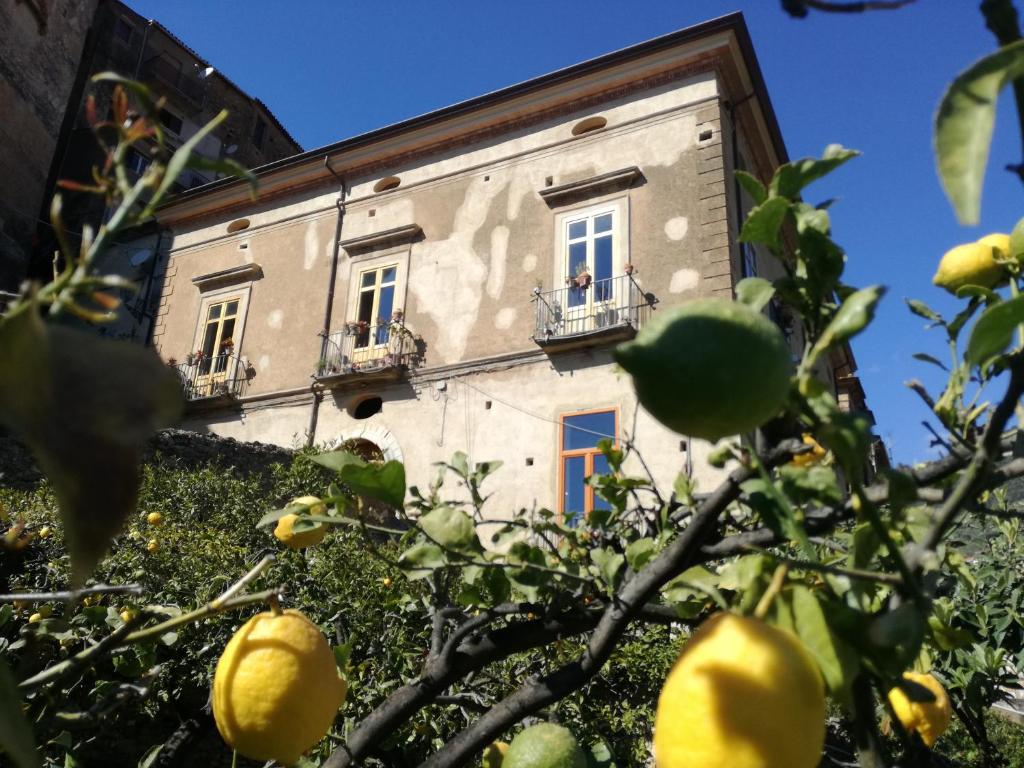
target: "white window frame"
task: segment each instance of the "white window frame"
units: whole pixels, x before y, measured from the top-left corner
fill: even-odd
[[[192,344],[188,351],[189,355],[201,348],[210,306],[235,298],[239,301],[233,338],[234,342],[233,347],[235,356],[241,360],[241,351],[243,347],[246,322],[252,287],[252,282],[238,283],[202,292],[197,321]]]

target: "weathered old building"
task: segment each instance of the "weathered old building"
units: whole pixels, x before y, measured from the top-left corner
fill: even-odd
[[[197,153],[209,158],[232,157],[247,168],[262,165],[292,155],[303,150],[262,102],[246,93],[157,21],[144,18],[118,0],[52,3],[32,1],[0,4],[0,167],[0,289],[13,290],[26,274],[46,280],[55,243],[49,224],[48,206],[58,178],[90,182],[93,166],[102,165],[103,156],[86,118],[85,101],[91,93],[96,99],[98,118],[110,116],[111,86],[91,86],[90,76],[110,70],[142,82],[167,99],[159,117],[172,148],[187,140],[223,108],[230,116],[200,143]],[[103,217],[104,200],[92,195],[64,192],[64,221],[73,236],[86,224],[96,225]],[[131,171],[141,173],[150,161],[150,147],[141,142],[128,157]],[[214,181],[213,173],[190,169],[178,181],[182,190]]]
[[[164,229],[153,341],[160,354],[178,371],[191,406],[187,428],[283,444],[355,442],[370,454],[404,460],[411,482],[425,484],[433,477],[432,465],[461,449],[476,459],[503,459],[495,509],[541,505],[567,514],[587,511],[599,502],[583,479],[604,466],[598,440],[635,441],[655,477],[666,486],[684,468],[708,485],[714,478],[705,461],[710,445],[671,434],[638,407],[628,378],[615,372],[610,347],[635,333],[653,314],[700,295],[730,296],[743,275],[777,273],[768,257],[736,242],[744,204],[731,172],[740,166],[765,179],[787,156],[745,24],[736,13],[429,114],[262,167],[258,203],[240,181],[225,179],[183,194],[157,212]],[[794,351],[801,347],[800,328],[790,329]]]

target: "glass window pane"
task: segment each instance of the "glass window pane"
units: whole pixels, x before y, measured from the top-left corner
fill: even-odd
[[[382,283],[390,282],[394,282],[396,277],[396,267],[388,267],[383,270],[382,275]]]
[[[223,306],[222,304],[214,304],[209,307],[208,315],[208,319],[216,319],[220,317]]]
[[[585,237],[587,232],[587,220],[581,220],[569,223],[568,230],[568,235],[569,239],[575,239]]]
[[[594,229],[595,233],[610,232],[612,228],[612,213],[608,213],[595,217],[594,222]]]
[[[233,335],[235,324],[235,319],[228,319],[224,321],[220,344],[223,352],[225,346],[231,346],[228,342],[233,342]]]
[[[606,411],[563,417],[563,450],[571,450],[594,447],[602,438],[615,439],[615,411]]]
[[[609,235],[594,239],[594,267],[595,271],[594,280],[604,280],[612,277],[613,252],[613,237]]]
[[[565,521],[568,525],[576,525],[582,519],[585,508],[585,494],[586,488],[584,483],[585,467],[585,460],[583,456],[568,457],[563,460],[563,502],[562,509]]]
[[[361,288],[372,287],[376,284],[376,272],[372,271],[363,274],[361,281]]]
[[[217,323],[208,323],[206,327],[203,341],[202,350],[203,357],[207,359],[211,357],[213,354],[218,325]]]
[[[227,304],[225,315],[237,315],[238,307],[238,301],[232,301]]]
[[[610,474],[610,469],[606,457],[602,454],[598,454],[593,456],[593,467],[595,475]],[[606,510],[611,509],[611,505],[605,500],[601,498],[595,493],[593,497],[593,509]]]
[[[367,324],[367,329],[358,333],[356,337],[355,348],[365,348],[369,343],[369,333],[368,326],[373,324],[372,317],[374,291],[365,291],[360,294],[357,321]]]

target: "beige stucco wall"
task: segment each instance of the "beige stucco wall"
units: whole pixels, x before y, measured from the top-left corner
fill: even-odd
[[[636,403],[628,377],[615,373],[607,344],[575,352],[543,352],[534,341],[533,288],[548,290],[563,285],[560,215],[609,202],[620,212],[620,263],[632,262],[639,284],[658,299],[657,311],[702,294],[730,295],[734,278],[727,217],[718,81],[711,71],[554,118],[542,124],[348,180],[341,241],[414,224],[422,229],[422,239],[362,254],[340,251],[330,328],[336,329],[355,316],[355,279],[368,264],[399,264],[397,306],[405,309],[407,327],[421,338],[425,354],[420,366],[405,380],[392,384],[347,385],[324,393],[313,438],[320,445],[363,435],[405,462],[410,484],[426,485],[434,475],[433,465],[461,449],[474,459],[506,462],[491,490],[498,492],[491,507],[503,515],[518,507],[558,507],[559,415],[589,409],[617,409],[621,435],[633,434],[650,469],[666,492],[689,457],[700,486],[709,489],[718,473],[706,466],[707,444],[689,444],[653,421]],[[263,277],[222,291],[244,293],[247,309],[243,332],[235,335],[236,351],[250,363],[253,376],[237,407],[192,415],[185,426],[242,439],[297,445],[304,443],[313,408],[312,373],[319,354],[337,215],[337,187],[254,204],[250,210],[175,229],[154,338],[162,357],[180,359],[196,348],[204,298],[192,278],[248,264],[259,264]],[[641,182],[566,205],[548,206],[541,190],[634,166],[642,172]],[[383,398],[383,411],[363,421],[350,417],[347,406],[371,394]],[[608,118],[604,130],[572,138],[571,127],[592,114]],[[396,190],[374,195],[373,184],[391,174],[403,180]],[[251,222],[245,230],[228,235],[227,226],[242,215]]]

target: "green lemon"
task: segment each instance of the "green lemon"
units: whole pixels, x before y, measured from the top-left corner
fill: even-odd
[[[614,358],[632,377],[638,398],[645,409],[661,423],[681,434],[711,440],[751,431],[773,417],[781,410],[788,393],[791,369],[791,351],[782,333],[767,317],[743,304],[723,299],[707,298],[692,301],[672,309],[656,313],[654,320],[644,327],[634,340],[618,347]]]
[[[550,723],[541,723],[530,727],[519,733],[512,741],[502,763],[502,768],[586,768],[586,758],[571,732],[562,726]]]

